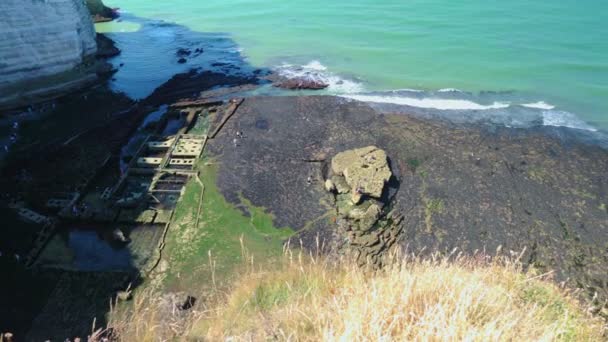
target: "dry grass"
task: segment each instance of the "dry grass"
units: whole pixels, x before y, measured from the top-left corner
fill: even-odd
[[[217,290],[206,296],[207,300],[187,313],[177,311],[150,293],[137,295],[131,313],[116,314],[111,324],[122,341],[156,341],[160,340],[249,341],[281,340],[298,341],[390,341],[394,340],[431,341],[555,341],[597,341],[605,339],[603,322],[588,315],[571,293],[549,281],[546,276],[523,272],[517,258],[463,257],[459,256],[419,258],[394,254],[382,271],[372,271],[360,268],[347,260],[331,261],[322,258],[287,252],[282,263],[254,267],[253,262],[237,278],[232,288],[224,292]]]

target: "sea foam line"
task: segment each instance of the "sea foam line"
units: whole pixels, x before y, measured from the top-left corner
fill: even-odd
[[[555,109],[555,106],[554,106],[543,101],[539,101],[539,102],[524,104],[522,104],[523,107],[539,109],[550,110]]]
[[[416,98],[392,96],[362,95],[356,95],[348,94],[340,96],[364,102],[381,103],[387,103],[428,109],[451,110],[482,110],[508,108],[511,104],[499,102],[495,102],[490,105],[483,105],[469,100],[447,99],[423,98]]]

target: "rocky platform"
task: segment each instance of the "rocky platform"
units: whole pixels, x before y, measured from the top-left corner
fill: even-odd
[[[542,129],[532,130],[462,126],[403,115],[379,114],[364,103],[331,97],[263,97],[246,99],[208,148],[221,165],[218,184],[226,198],[237,205],[243,196],[257,206],[265,207],[274,215],[276,226],[287,226],[296,229],[305,246],[315,248],[318,238],[325,246],[334,248],[352,243],[352,238],[340,230],[340,215],[335,194],[326,190],[327,180],[331,178],[332,158],[344,151],[374,146],[385,151],[392,174],[379,199],[384,224],[375,224],[377,228],[387,229],[389,237],[411,252],[430,251],[450,251],[456,247],[465,252],[485,251],[492,256],[500,245],[503,251],[524,252],[523,261],[543,271],[555,270],[557,277],[585,290],[591,298],[596,291],[602,299],[608,298],[608,274],[604,271],[608,260],[608,151],[596,147],[550,137]]]

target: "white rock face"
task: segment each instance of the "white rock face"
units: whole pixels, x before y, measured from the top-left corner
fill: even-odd
[[[94,55],[97,50],[94,27],[89,13],[83,0],[0,0],[0,103],[8,97],[28,96],[24,93],[44,93],[46,87],[56,91],[62,84],[49,84],[31,85],[39,79],[75,70],[73,74],[58,82],[73,85],[80,80],[89,79],[93,76],[87,68],[80,68],[85,58]],[[20,94],[14,94],[15,88],[19,89]],[[25,84],[22,90],[21,84]]]

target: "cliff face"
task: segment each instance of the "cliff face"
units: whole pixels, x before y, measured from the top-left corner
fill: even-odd
[[[1,0],[0,5],[0,108],[17,104],[23,104],[42,98],[77,88],[96,79],[94,68],[94,56],[97,50],[94,27],[89,13],[83,0]]]

